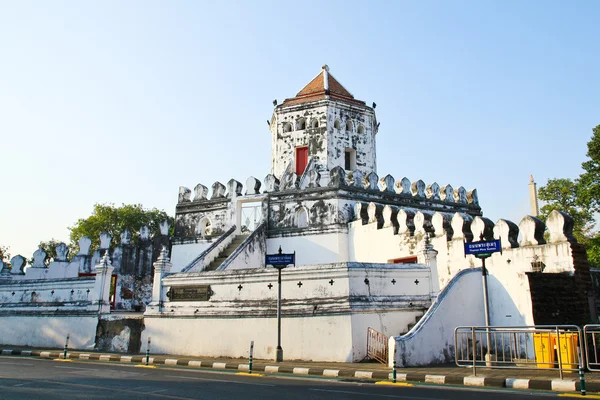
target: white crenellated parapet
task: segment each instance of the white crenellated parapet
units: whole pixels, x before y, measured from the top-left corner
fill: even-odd
[[[280,182],[278,178],[276,178],[273,174],[269,174],[265,177],[264,181],[264,185],[265,187],[264,192],[266,193],[270,193],[279,191],[280,186]]]
[[[188,188],[180,185],[179,190],[178,203],[190,202],[191,200],[191,190]]]
[[[0,281],[10,281],[12,278],[9,267],[9,265],[1,260],[0,261]]]
[[[12,275],[25,275],[24,269],[25,269],[27,261],[24,257],[20,255],[17,255],[12,258],[10,262],[12,267],[11,272]]]
[[[395,193],[395,180],[392,176],[388,174],[380,179],[379,182],[383,192],[394,193]]]
[[[379,180],[378,176],[375,172],[371,172],[365,176],[364,181],[364,188],[367,190],[376,191],[380,190],[378,184]]]
[[[467,201],[469,204],[473,204],[479,206],[479,201],[477,191],[477,189],[474,189],[467,192]]]
[[[398,234],[404,234],[402,235],[412,236],[415,231],[415,224],[414,222],[415,214],[413,211],[402,208],[398,212],[397,218],[398,222]]]
[[[474,241],[483,240],[493,240],[494,236],[493,227],[494,229],[494,223],[489,219],[484,217],[476,216],[473,220],[470,227],[472,235]]]
[[[573,234],[574,221],[572,217],[565,213],[554,209],[549,215],[546,221],[546,225],[549,233],[549,243],[555,243],[567,241],[570,242],[575,242],[576,240]]]
[[[414,182],[413,183],[411,188],[412,190],[413,197],[422,198],[426,198],[425,189],[426,189],[426,185],[422,180],[418,180]]]
[[[411,185],[411,183],[409,179],[405,177],[403,177],[400,181],[396,182],[396,193],[401,195],[408,196],[412,196]]]
[[[363,225],[367,224],[369,221],[368,208],[369,204],[360,202],[356,202],[354,206],[354,216],[356,221],[361,221]]]
[[[450,202],[454,202],[454,190],[452,186],[448,184],[443,186],[442,187],[440,193],[440,197],[442,201]]]
[[[32,268],[46,268],[47,266],[46,261],[47,257],[47,253],[42,248],[38,248],[33,254],[33,261],[31,267]]]
[[[243,195],[242,194],[243,185],[241,183],[234,179],[230,179],[227,184],[227,191],[226,196],[227,198],[231,198],[239,196]]]
[[[328,186],[330,187],[339,188],[347,186],[346,175],[346,173],[344,169],[338,166],[338,167],[331,168],[330,173]]]
[[[440,189],[439,185],[435,182],[426,186],[426,191],[428,199],[433,200],[441,200],[440,193]]]
[[[382,217],[383,206],[372,202],[367,206],[368,223],[372,223],[377,222],[377,229],[381,229],[383,225],[383,215]]]
[[[473,236],[470,227],[473,219],[470,215],[462,213],[455,213],[451,220],[451,224],[453,232],[453,240],[469,241],[473,240]]]
[[[100,236],[99,240],[100,240],[99,250],[106,250],[110,248],[110,244],[112,240],[112,236],[108,233],[107,232],[103,232]]]
[[[545,225],[540,219],[532,216],[525,216],[519,224],[519,230],[521,234],[521,238],[519,242],[520,246],[530,246],[534,245],[545,244],[546,242],[544,238]]]
[[[383,228],[394,226],[396,231],[398,227],[398,222],[397,218],[398,212],[399,211],[397,207],[389,206],[391,205],[388,205],[384,206],[382,211],[383,223]]]
[[[169,234],[170,225],[168,220],[163,220],[159,225],[159,230],[161,235],[164,236],[168,236]]]
[[[432,219],[432,213],[425,211],[417,211],[414,217],[414,228],[415,226],[414,234],[424,234],[433,233],[433,226],[431,221]]]
[[[494,234],[494,238],[500,240],[502,249],[506,249],[515,248],[519,246],[518,242],[519,228],[516,224],[508,220],[499,219],[496,223],[493,229]]]
[[[225,198],[226,188],[223,184],[217,181],[218,182],[213,183],[212,188],[212,193],[211,200]]]
[[[193,202],[199,201],[206,200],[208,199],[208,191],[209,189],[207,187],[200,183],[199,183],[195,186],[194,191],[194,197]]]
[[[361,188],[365,188],[365,176],[364,174],[361,170],[357,169],[353,171],[352,172],[352,179],[349,183],[351,186]]]
[[[455,190],[454,196],[454,200],[456,203],[463,204],[467,204],[467,192],[465,188],[462,186]]]
[[[447,240],[451,240],[453,236],[453,232],[451,222],[452,217],[447,214],[439,212],[435,212],[432,217],[432,224],[435,237],[440,237],[446,235]]]
[[[260,194],[261,182],[256,178],[252,176],[250,176],[246,181],[246,190],[245,195],[251,195]]]
[[[79,239],[78,243],[79,247],[79,252],[76,254],[79,256],[85,256],[89,255],[89,251],[92,243],[92,241],[89,237],[85,236],[83,236]]]

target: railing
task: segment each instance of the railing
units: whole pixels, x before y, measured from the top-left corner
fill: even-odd
[[[375,360],[386,365],[388,364],[388,337],[382,333],[370,327],[369,326],[367,334],[367,358]]]
[[[600,357],[598,345],[600,341],[600,325],[595,324],[585,325],[583,331],[584,337],[584,341],[586,352],[586,360],[587,368],[591,371],[600,371]]]
[[[198,256],[185,267],[180,272],[189,272],[198,264],[202,262],[204,267],[213,260],[206,262],[205,258],[211,254],[214,251],[218,250],[218,247],[226,243],[223,242],[228,238],[233,239],[233,235],[237,228],[234,224],[229,230],[222,235],[220,237]],[[217,257],[215,256],[213,259]]]
[[[457,366],[471,368],[475,376],[478,368],[501,368],[524,369],[557,368],[561,379],[564,372],[576,372],[583,364],[582,353],[580,347],[582,336],[580,327],[572,325],[558,325],[556,326],[496,327],[456,327],[455,332],[455,358]]]

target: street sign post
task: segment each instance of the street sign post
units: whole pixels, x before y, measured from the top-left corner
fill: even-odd
[[[271,265],[278,270],[278,286],[277,309],[277,335],[276,362],[283,362],[283,352],[281,344],[281,285],[281,273],[282,269],[290,265],[295,265],[295,252],[290,254],[283,254],[280,246],[277,254],[266,254],[265,259],[265,265]]]
[[[485,259],[489,257],[496,252],[501,252],[501,241],[499,240],[484,241],[482,232],[479,242],[464,242],[464,249],[465,257],[468,255],[472,255],[482,260],[482,279],[484,303],[484,310],[486,326],[490,327],[489,303],[487,283],[487,272],[485,263]],[[486,334],[487,340],[487,345],[486,364],[491,365],[491,359],[492,357],[490,352],[491,340],[488,329]]]

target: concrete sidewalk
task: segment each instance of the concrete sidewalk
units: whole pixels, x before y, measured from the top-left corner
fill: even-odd
[[[567,392],[581,391],[578,373],[564,373],[564,379],[560,380],[558,369],[525,370],[521,369],[479,368],[475,377],[471,369],[458,367],[452,364],[423,367],[403,368],[397,369],[397,382],[417,382],[474,386],[504,387],[518,389],[534,389]],[[253,360],[252,372],[263,373],[287,373],[291,374],[366,380],[392,380],[392,369],[379,363],[347,363],[325,362],[289,361],[278,363],[271,360],[258,360]],[[235,370],[247,372],[249,368],[248,359],[234,359],[169,355],[150,355],[148,364],[224,370]],[[134,355],[73,351],[68,351],[66,358],[76,360],[92,360],[144,364],[147,358],[142,354]],[[63,358],[63,350],[18,347],[14,346],[1,346],[3,356],[15,356],[53,358]],[[600,373],[588,372],[585,374],[586,388],[588,392],[600,392]]]

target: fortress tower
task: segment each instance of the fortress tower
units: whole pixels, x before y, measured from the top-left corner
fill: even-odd
[[[321,72],[293,97],[276,106],[271,120],[270,129],[272,133],[272,151],[271,174],[280,177],[287,172],[293,172],[301,177],[309,163],[314,163],[326,186],[328,180],[328,171],[338,166],[347,171],[359,170],[365,174],[376,171],[376,153],[375,138],[378,126],[374,110],[362,101],[358,100],[330,74],[328,66],[324,65]]]

